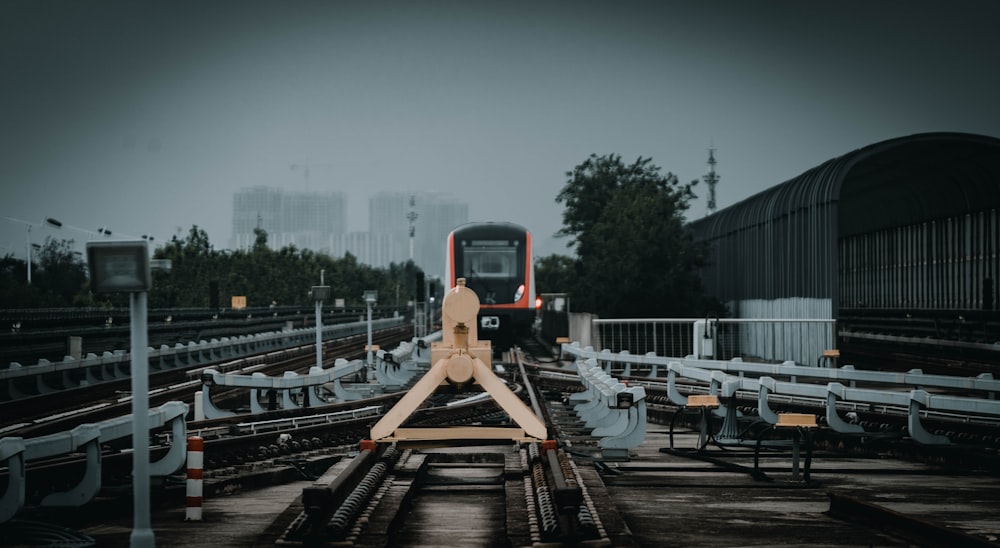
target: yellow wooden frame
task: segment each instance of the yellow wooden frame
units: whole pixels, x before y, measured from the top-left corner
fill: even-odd
[[[547,436],[547,428],[541,419],[486,365],[491,361],[492,351],[489,341],[477,341],[476,320],[480,303],[474,292],[466,287],[464,279],[459,279],[457,286],[447,293],[442,304],[442,342],[432,344],[432,368],[371,428],[371,439],[378,443],[405,442],[442,442],[452,440],[509,440],[519,442],[544,440]],[[401,428],[402,424],[442,385],[450,385],[460,390],[477,384],[506,412],[518,427],[483,427]]]

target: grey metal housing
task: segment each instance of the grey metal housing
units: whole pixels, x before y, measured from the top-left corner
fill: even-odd
[[[708,293],[729,304],[734,315],[747,317],[747,303],[802,299],[818,305],[819,312],[804,315],[835,318],[845,308],[956,310],[997,309],[993,284],[1000,269],[1000,139],[979,135],[955,133],[924,133],[882,141],[834,158],[796,177],[688,225],[697,240],[709,244],[709,263],[701,274]]]

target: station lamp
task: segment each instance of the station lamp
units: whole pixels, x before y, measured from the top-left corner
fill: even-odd
[[[148,256],[147,241],[111,241],[109,242],[88,242],[87,248],[88,263],[91,275],[91,289],[94,293],[131,292],[144,292],[149,290],[151,286],[150,263]]]
[[[311,287],[311,296],[315,302],[316,330],[315,338],[316,352],[316,367],[322,367],[323,363],[323,356],[322,335],[323,331],[322,312],[323,302],[329,298],[331,294],[331,290],[330,286],[323,285],[323,271],[321,271],[321,285]]]
[[[149,408],[148,373],[147,293],[151,286],[150,264],[147,240],[134,241],[116,241],[88,242],[86,247],[91,280],[91,290],[95,293],[127,292],[130,296],[131,387],[132,392],[133,490],[133,506],[134,524],[129,544],[134,548],[152,548],[155,543],[150,517]],[[181,439],[173,443],[182,443]]]
[[[366,364],[370,367],[373,363],[372,330],[372,308],[377,301],[378,294],[377,290],[365,290],[363,296],[367,309],[367,344],[366,348],[367,352],[366,357]]]

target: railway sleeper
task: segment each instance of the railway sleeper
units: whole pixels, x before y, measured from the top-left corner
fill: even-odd
[[[392,445],[379,454],[377,448],[364,448],[355,458],[340,463],[325,476],[303,491],[301,512],[285,530],[280,540],[285,544],[298,545],[382,546],[391,544],[394,538],[427,529],[418,523],[427,513],[416,509],[428,499],[445,498],[464,507],[463,498],[502,497],[507,517],[487,516],[500,530],[483,533],[494,538],[505,534],[509,545],[522,545],[540,542],[581,542],[601,540],[605,536],[593,504],[574,465],[552,442],[543,448],[538,443],[505,449],[494,446],[481,450],[470,447],[458,452],[419,452],[415,450],[399,451]],[[464,516],[436,516],[442,521],[460,521],[458,527],[476,529]]]

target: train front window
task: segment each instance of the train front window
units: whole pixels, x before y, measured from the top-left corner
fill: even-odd
[[[516,254],[513,249],[500,250],[489,249],[487,250],[468,250],[466,254],[466,268],[469,272],[484,278],[506,278],[513,277],[516,272],[515,264]]]
[[[515,291],[523,276],[523,246],[518,240],[467,240],[462,242],[460,264],[468,284],[480,297],[483,304],[497,304],[513,302]]]

